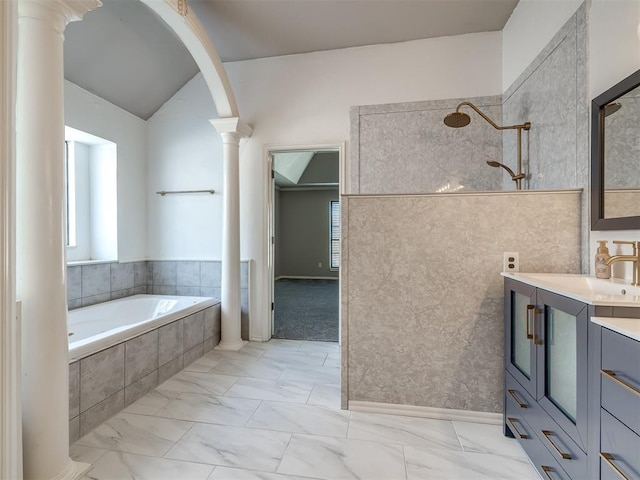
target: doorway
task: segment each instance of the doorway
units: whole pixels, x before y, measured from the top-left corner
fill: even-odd
[[[271,334],[274,338],[293,340],[308,340],[334,342],[339,341],[339,331],[340,195],[341,148],[337,147],[270,150],[269,157],[271,174],[270,217],[271,232],[269,249],[271,293],[272,297]]]

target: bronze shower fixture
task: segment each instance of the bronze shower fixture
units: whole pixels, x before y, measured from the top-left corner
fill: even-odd
[[[444,124],[452,128],[459,128],[467,126],[471,121],[470,115],[460,111],[460,107],[467,106],[471,108],[493,127],[498,130],[517,129],[517,173],[515,173],[507,167],[499,162],[490,161],[486,162],[493,167],[502,167],[511,175],[512,179],[516,184],[517,191],[522,189],[522,181],[526,176],[522,171],[522,131],[531,129],[531,122],[526,122],[520,125],[502,126],[498,125],[471,102],[462,102],[457,106],[455,111],[447,115],[444,119]]]

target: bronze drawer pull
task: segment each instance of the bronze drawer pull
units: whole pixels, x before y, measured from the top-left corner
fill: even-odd
[[[531,312],[534,311],[533,315],[535,315],[535,306],[530,304],[527,305],[526,324],[526,335],[527,339],[532,339],[533,335],[530,331],[530,326]]]
[[[513,399],[517,405],[521,408],[528,408],[528,405],[525,403],[523,403],[517,398],[515,390],[506,390]]]
[[[526,434],[521,433],[517,427],[516,427],[515,423],[517,420],[516,418],[508,417],[507,416],[507,420],[516,435],[521,439],[527,439],[530,437]]]
[[[543,341],[536,336],[536,324],[537,314],[543,312],[539,309],[534,307],[532,310],[532,316],[533,320],[532,324],[533,328],[532,335],[534,345],[542,345]]]
[[[545,475],[548,480],[554,480],[550,474],[550,472],[553,472],[552,468],[548,466],[542,465],[541,464],[541,468]]]
[[[600,452],[600,456],[606,463],[610,468],[614,470],[615,474],[616,472],[620,478],[624,480],[629,480],[629,476],[628,478],[613,462],[614,458],[613,455],[612,455],[608,453]]]
[[[639,390],[623,381],[618,378],[615,372],[608,370],[600,370],[601,374],[606,376],[613,381],[624,388],[638,396],[640,396],[640,390]]]
[[[568,453],[562,452],[550,437],[554,433],[548,430],[541,430],[541,432],[557,453],[562,459],[570,459],[572,458],[570,454]]]

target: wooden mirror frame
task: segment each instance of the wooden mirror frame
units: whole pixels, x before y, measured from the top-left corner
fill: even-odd
[[[640,85],[640,70],[638,70],[597,97],[592,101],[591,143],[591,230],[595,231],[604,230],[623,230],[640,229],[640,216],[604,218],[604,174],[605,170],[604,145],[604,107]]]

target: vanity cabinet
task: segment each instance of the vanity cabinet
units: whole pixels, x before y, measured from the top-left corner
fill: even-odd
[[[519,440],[544,478],[564,478],[587,479],[587,382],[588,378],[587,355],[589,320],[588,304],[520,282],[505,278],[505,428]]]

